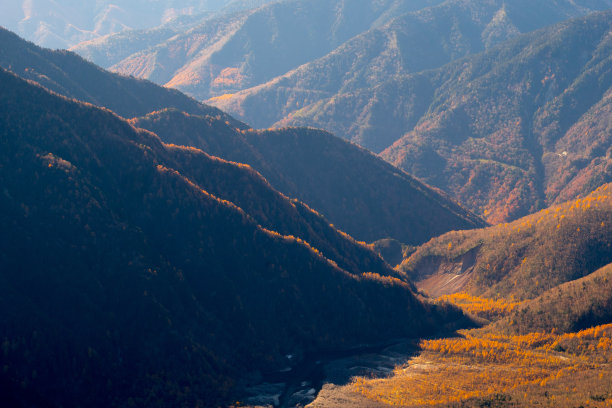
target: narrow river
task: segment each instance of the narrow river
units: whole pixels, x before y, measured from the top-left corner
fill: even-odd
[[[249,387],[244,402],[251,405],[272,406],[276,408],[286,408],[306,405],[314,401],[324,384],[329,383],[340,385],[346,384],[355,376],[382,377],[390,374],[395,366],[405,363],[412,356],[418,351],[418,340],[407,339],[376,345],[371,345],[342,350],[328,351],[306,356],[286,370],[265,374],[260,384]],[[289,354],[288,362],[295,358]]]

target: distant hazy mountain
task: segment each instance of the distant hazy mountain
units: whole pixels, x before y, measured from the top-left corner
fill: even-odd
[[[79,53],[108,68],[105,63],[113,62],[112,70],[122,73],[152,80],[157,83],[175,87],[186,92],[200,100],[258,85],[312,60],[322,57],[351,38],[400,14],[438,3],[443,0],[293,0],[277,2],[250,12],[211,19],[199,26],[154,45],[134,41],[130,38],[121,39],[109,37],[108,42],[103,40],[73,48]],[[126,48],[132,50],[132,55],[124,57]],[[124,58],[119,62],[117,56]]]
[[[435,89],[429,84],[394,84],[397,88],[384,88],[384,84],[393,78],[440,67],[453,60],[488,49],[520,34],[593,11],[612,8],[612,1],[588,2],[537,0],[506,1],[502,0],[447,0],[441,4],[402,15],[381,26],[372,29],[346,42],[325,56],[276,77],[265,83],[237,93],[208,100],[209,102],[255,127],[263,127],[307,124],[328,130],[342,137],[352,140],[373,151],[380,152],[413,127],[428,109],[429,102]],[[200,99],[205,95],[196,91],[196,87],[185,87],[175,85]],[[138,75],[135,71],[123,70],[120,63],[116,68],[123,72]],[[385,120],[377,121],[379,115],[386,115]],[[210,96],[218,96],[214,91]]]
[[[139,29],[157,26],[182,16],[192,16],[221,9],[225,6],[237,7],[241,3],[248,5],[258,2],[239,0],[97,0],[12,0],[3,2],[0,20],[1,25],[42,46],[53,48],[67,48],[80,42],[119,32],[128,29]]]
[[[582,198],[559,204],[509,223],[478,230],[450,232],[434,239],[421,246],[402,263],[399,269],[404,272],[422,288],[435,295],[466,291],[473,295],[491,298],[500,297],[522,299],[532,299],[561,284],[581,278],[612,262],[612,183],[607,183]]]
[[[193,15],[184,15],[161,25],[144,29],[131,29],[81,42],[70,48],[89,60],[103,67],[108,68],[135,53],[166,42],[171,38],[195,27],[206,25],[214,31],[219,28],[216,22],[221,21],[225,24],[231,24],[232,19],[216,19],[215,17],[233,14],[243,10],[254,9],[274,0],[232,0],[224,7],[215,12]],[[213,35],[209,31],[206,35]]]
[[[140,116],[152,111],[163,111],[135,120],[136,125],[158,132],[165,142],[198,147],[213,155],[237,162],[250,164],[286,195],[298,198],[326,216],[334,224],[358,239],[370,242],[381,238],[392,237],[405,243],[418,244],[449,230],[482,227],[482,221],[447,198],[364,150],[324,132],[304,129],[263,132],[246,131],[247,127],[217,109],[201,104],[177,91],[157,86],[147,81],[124,77],[107,72],[69,52],[45,50],[21,39],[9,32],[0,30],[0,64],[61,94],[109,108],[125,117]]]
[[[338,94],[298,110],[279,122],[278,126],[308,124],[325,128],[376,151],[384,150],[382,157],[429,183],[446,191],[468,208],[494,222],[511,220],[550,205],[587,193],[602,183],[612,180],[609,148],[611,144],[609,91],[612,84],[608,32],[612,23],[612,13],[603,12],[519,37],[483,53],[454,62],[437,69],[393,77],[374,87]],[[252,93],[247,92],[218,105],[229,108],[234,99],[244,97],[239,107],[263,118],[273,116],[281,95],[295,95],[281,80],[269,88],[262,87]],[[318,77],[327,71],[320,66]]]
[[[397,274],[365,247],[335,230],[308,208],[277,193],[251,168],[210,157],[198,149],[164,145],[155,134],[134,128],[108,110],[62,98],[1,69],[0,152],[0,220],[3,226],[0,235],[0,336],[3,340],[1,386],[3,402],[20,407],[54,407],[80,405],[94,407],[156,406],[224,406],[235,390],[236,380],[256,370],[278,370],[289,364],[285,354],[300,355],[323,348],[348,346],[403,336],[430,334],[461,316],[456,312],[423,303],[414,295],[410,284],[392,277]],[[337,252],[329,253],[321,243],[328,242]]]
[[[515,35],[572,17],[612,7],[612,0],[578,2],[567,0],[558,1],[544,0],[506,2],[502,0],[384,0],[380,1],[364,0],[292,0],[275,3],[258,10],[230,18],[211,19],[199,26],[174,36],[156,31],[147,41],[141,32],[126,36],[114,36],[74,47],[75,51],[106,68],[180,89],[201,100],[233,93],[253,87],[248,94],[264,92],[266,110],[260,111],[258,103],[243,102],[244,94],[214,102],[258,127],[267,127],[294,111],[339,92],[378,84],[393,75],[438,67],[451,60],[492,46]]]

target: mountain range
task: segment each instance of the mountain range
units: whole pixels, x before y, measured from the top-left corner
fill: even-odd
[[[354,36],[380,23],[405,10],[413,10],[431,4],[433,0],[408,1],[404,0],[384,0],[376,3],[369,0],[334,1],[312,0],[278,2],[235,14],[228,14],[206,21],[202,24],[154,45],[147,44],[148,48],[134,51],[129,55],[123,51],[133,43],[109,38],[116,46],[111,49],[104,41],[76,46],[73,50],[116,72],[152,80],[157,83],[177,88],[200,100],[258,85],[312,60],[323,56]],[[121,50],[121,59],[108,53],[117,53],[116,49]]]
[[[436,228],[483,225],[481,221],[440,194],[364,150],[320,130],[255,131],[217,110],[149,82],[107,73],[70,52],[44,50],[2,30],[0,63],[30,79],[24,80],[3,69],[0,73],[2,109],[0,119],[3,153],[0,157],[3,225],[1,256],[3,365],[0,387],[4,398],[17,407],[73,405],[75,401],[92,406],[122,406],[131,403],[155,406],[217,405],[240,392],[243,382],[292,363],[285,356],[303,354],[437,332],[469,322],[457,309],[427,303],[415,293],[414,286],[366,246],[330,225],[327,220],[298,200],[285,197],[250,166],[213,157],[196,148],[163,143],[156,134],[133,125],[155,128],[176,143],[200,145],[210,151],[247,159],[297,190],[296,184],[313,188],[329,175],[363,167],[361,176],[350,173],[332,181],[325,196],[341,185],[376,186],[390,189],[386,196],[370,197],[377,211],[381,198],[427,209],[416,218],[405,208],[405,228],[395,231],[416,242],[428,239]],[[152,109],[164,109],[128,121],[113,113],[106,104],[128,117]],[[295,159],[283,162],[283,149],[300,153]],[[375,218],[358,207],[354,215],[363,219]],[[316,161],[316,155],[326,153],[332,156]],[[362,331],[364,321],[372,330]]]
[[[606,59],[609,11],[566,22],[566,18],[612,8],[611,2],[521,2],[449,0],[435,3],[353,2],[351,11],[377,6],[370,19],[360,20],[338,4],[327,3],[339,23],[319,18],[320,27],[299,29],[319,11],[314,2],[283,2],[213,20],[157,44],[112,61],[114,70],[178,88],[223,109],[255,127],[316,126],[361,145],[427,183],[439,188],[491,223],[510,221],[553,204],[579,196],[612,179],[605,146],[610,144],[606,110],[606,91],[611,85]],[[102,44],[74,49],[91,57]],[[309,36],[291,36],[291,30],[317,32]],[[600,138],[579,144],[572,141],[584,138]],[[536,33],[530,31],[556,23]],[[588,151],[572,145],[593,147]],[[351,30],[342,30],[343,24],[350,25]],[[308,38],[306,46],[298,41]]]
[[[267,0],[174,0],[170,1],[148,0],[104,0],[100,1],[48,0],[17,0],[3,4],[3,12],[0,18],[1,25],[42,46],[53,48],[68,48],[73,45],[127,30],[144,29],[163,25],[167,27],[189,27],[193,21],[199,21],[217,13],[231,12],[264,4]]]
[[[577,197],[612,179],[607,148],[611,145],[607,105],[611,77],[608,56],[610,11],[563,23],[504,43],[481,54],[470,56],[437,69],[398,77],[369,88],[335,95],[297,110],[278,122],[278,126],[311,124],[329,129],[374,151],[380,151],[383,158],[423,180],[445,191],[468,208],[493,223],[512,220],[555,203]],[[283,79],[252,91],[245,91],[217,105],[227,109],[236,100],[242,100],[237,111],[247,111],[246,106],[253,106],[253,115],[261,118],[270,113],[287,111],[278,105],[270,110],[268,101],[276,101],[291,88]],[[322,78],[317,72],[330,72],[320,67],[311,77]],[[297,88],[311,90],[311,83]],[[293,95],[291,101],[301,101]]]
[[[292,129],[272,131],[253,131],[247,126],[215,108],[199,103],[175,90],[160,87],[150,82],[122,76],[105,71],[70,52],[44,49],[23,40],[8,31],[0,31],[0,65],[63,95],[108,108],[127,118],[138,117],[131,121],[136,125],[154,131],[167,143],[193,146],[202,149],[208,153],[231,161],[250,164],[281,192],[290,197],[298,198],[325,216],[332,223],[360,240],[370,242],[383,238],[392,237],[408,244],[418,244],[449,230],[471,228],[485,225],[482,220],[461,208],[451,200],[364,150],[324,132],[304,129]]]
[[[372,88],[336,96],[317,106],[303,109],[281,125],[313,123],[326,128],[347,112],[360,112],[367,122],[362,128],[372,135],[372,143],[383,143],[377,148],[356,134],[352,139],[377,151],[389,144],[381,154],[383,158],[432,185],[439,187],[470,209],[493,223],[511,220],[545,207],[586,193],[611,179],[608,148],[611,143],[608,119],[607,101],[611,80],[607,48],[611,13],[604,12],[557,25],[507,42],[486,52],[457,61],[438,69],[397,78]],[[264,100],[253,99],[254,106],[265,107]],[[345,116],[347,126],[357,126],[352,118]],[[346,135],[343,129],[336,128],[337,134]]]
[[[281,125],[291,121],[299,122],[304,116],[304,121],[355,141],[378,153],[393,142],[394,127],[398,126],[401,133],[411,129],[396,120],[387,124],[392,129],[380,128],[369,130],[370,117],[379,112],[392,112],[409,123],[419,117],[411,117],[409,109],[426,109],[428,103],[419,101],[423,96],[414,94],[422,89],[399,88],[388,102],[386,95],[364,101],[362,97],[353,94],[379,86],[396,77],[439,68],[454,60],[484,51],[521,34],[580,15],[612,8],[612,2],[585,2],[581,4],[571,1],[552,2],[548,0],[516,1],[449,0],[406,13],[393,13],[385,23],[374,27],[350,39],[327,54],[259,84],[238,92],[228,89],[225,96],[222,92],[208,92],[210,102],[256,127],[267,127],[277,123]],[[207,98],[206,87],[183,88],[176,86],[200,99]],[[123,68],[122,62],[112,68],[128,74],[139,75],[135,71]],[[337,98],[343,102],[347,97],[349,106],[332,107]]]
[[[228,15],[206,21],[201,25],[160,42],[133,49],[130,56],[125,52],[131,42],[108,38],[112,48],[105,45],[104,41],[77,46],[74,50],[106,68],[181,89],[200,100],[261,86],[268,87],[267,81],[277,82],[283,78],[281,87],[287,91],[312,90],[314,99],[318,93],[320,100],[342,90],[356,89],[379,83],[392,75],[412,72],[438,67],[451,60],[496,44],[514,35],[575,16],[611,7],[612,3],[603,0],[596,3],[565,1],[552,5],[549,1],[541,0],[527,4],[497,1],[387,0],[375,2],[364,0],[338,1],[302,1],[279,2],[232,16]],[[280,119],[273,120],[245,112],[243,119],[257,127],[266,127]],[[308,105],[302,97],[278,95],[302,106]],[[239,106],[232,113],[241,115]],[[278,108],[271,115],[279,115]],[[108,54],[122,54],[117,57]]]

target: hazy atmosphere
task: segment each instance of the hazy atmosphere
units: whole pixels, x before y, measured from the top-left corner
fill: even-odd
[[[612,406],[612,0],[0,0],[0,406],[9,408],[146,407],[294,407],[579,408]]]

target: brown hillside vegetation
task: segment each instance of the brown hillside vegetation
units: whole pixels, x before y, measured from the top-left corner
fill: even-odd
[[[501,298],[493,299],[474,296],[464,293],[456,293],[439,297],[438,301],[451,303],[460,307],[468,314],[491,321],[499,320],[487,328],[488,332],[518,334],[541,331],[572,332],[612,321],[612,263],[582,278],[562,284],[544,293],[532,300],[520,302]]]
[[[563,284],[543,293],[539,297],[514,308],[507,318],[496,323],[491,329],[495,331],[507,331],[521,334],[536,331],[550,331],[554,329],[563,332],[570,332],[605,323],[612,321],[612,263],[583,278]]]
[[[354,406],[373,407],[397,406],[406,407],[473,408],[492,407],[502,408],[561,407],[612,407],[612,332],[610,299],[612,295],[610,280],[612,271],[609,265],[584,278],[561,285],[530,301],[518,302],[480,298],[463,293],[441,297],[439,301],[450,301],[461,306],[468,313],[491,319],[508,316],[484,328],[459,332],[459,337],[445,338],[421,341],[419,352],[405,363],[396,367],[392,374],[383,378],[354,377],[349,385],[325,390],[311,407],[316,408],[335,407],[334,401],[350,401]]]
[[[612,129],[610,122],[612,87],[612,67],[611,48],[612,11],[608,10],[558,24],[517,38],[488,51],[448,65],[434,73],[427,73],[425,81],[432,81],[438,84],[425,114],[419,118],[419,122],[381,154],[386,159],[427,182],[448,192],[465,206],[493,223],[513,220],[546,207],[586,194],[601,184],[612,181]],[[403,79],[387,87],[399,88]],[[424,80],[411,77],[405,81]]]
[[[435,275],[452,277],[465,274],[471,274],[464,286],[455,290],[495,299],[500,296],[506,298],[531,299],[560,284],[580,278],[612,262],[612,184],[605,184],[585,197],[554,206],[510,223],[472,231],[454,231],[433,239],[420,247],[407,259],[402,262],[400,269],[415,281],[423,281]]]
[[[362,398],[382,406],[458,408],[594,407],[612,407],[612,307],[611,230],[608,226],[612,209],[611,184],[605,184],[585,197],[556,206],[511,223],[473,231],[448,233],[419,247],[400,267],[414,276],[434,274],[424,281],[431,285],[452,281],[452,276],[469,276],[461,292],[441,296],[437,301],[457,304],[468,314],[495,322],[480,329],[459,332],[459,337],[423,340],[417,355],[398,367],[386,378],[355,377],[351,384],[334,390],[337,398],[358,401]],[[324,394],[320,402],[312,407],[325,408],[332,398]]]

